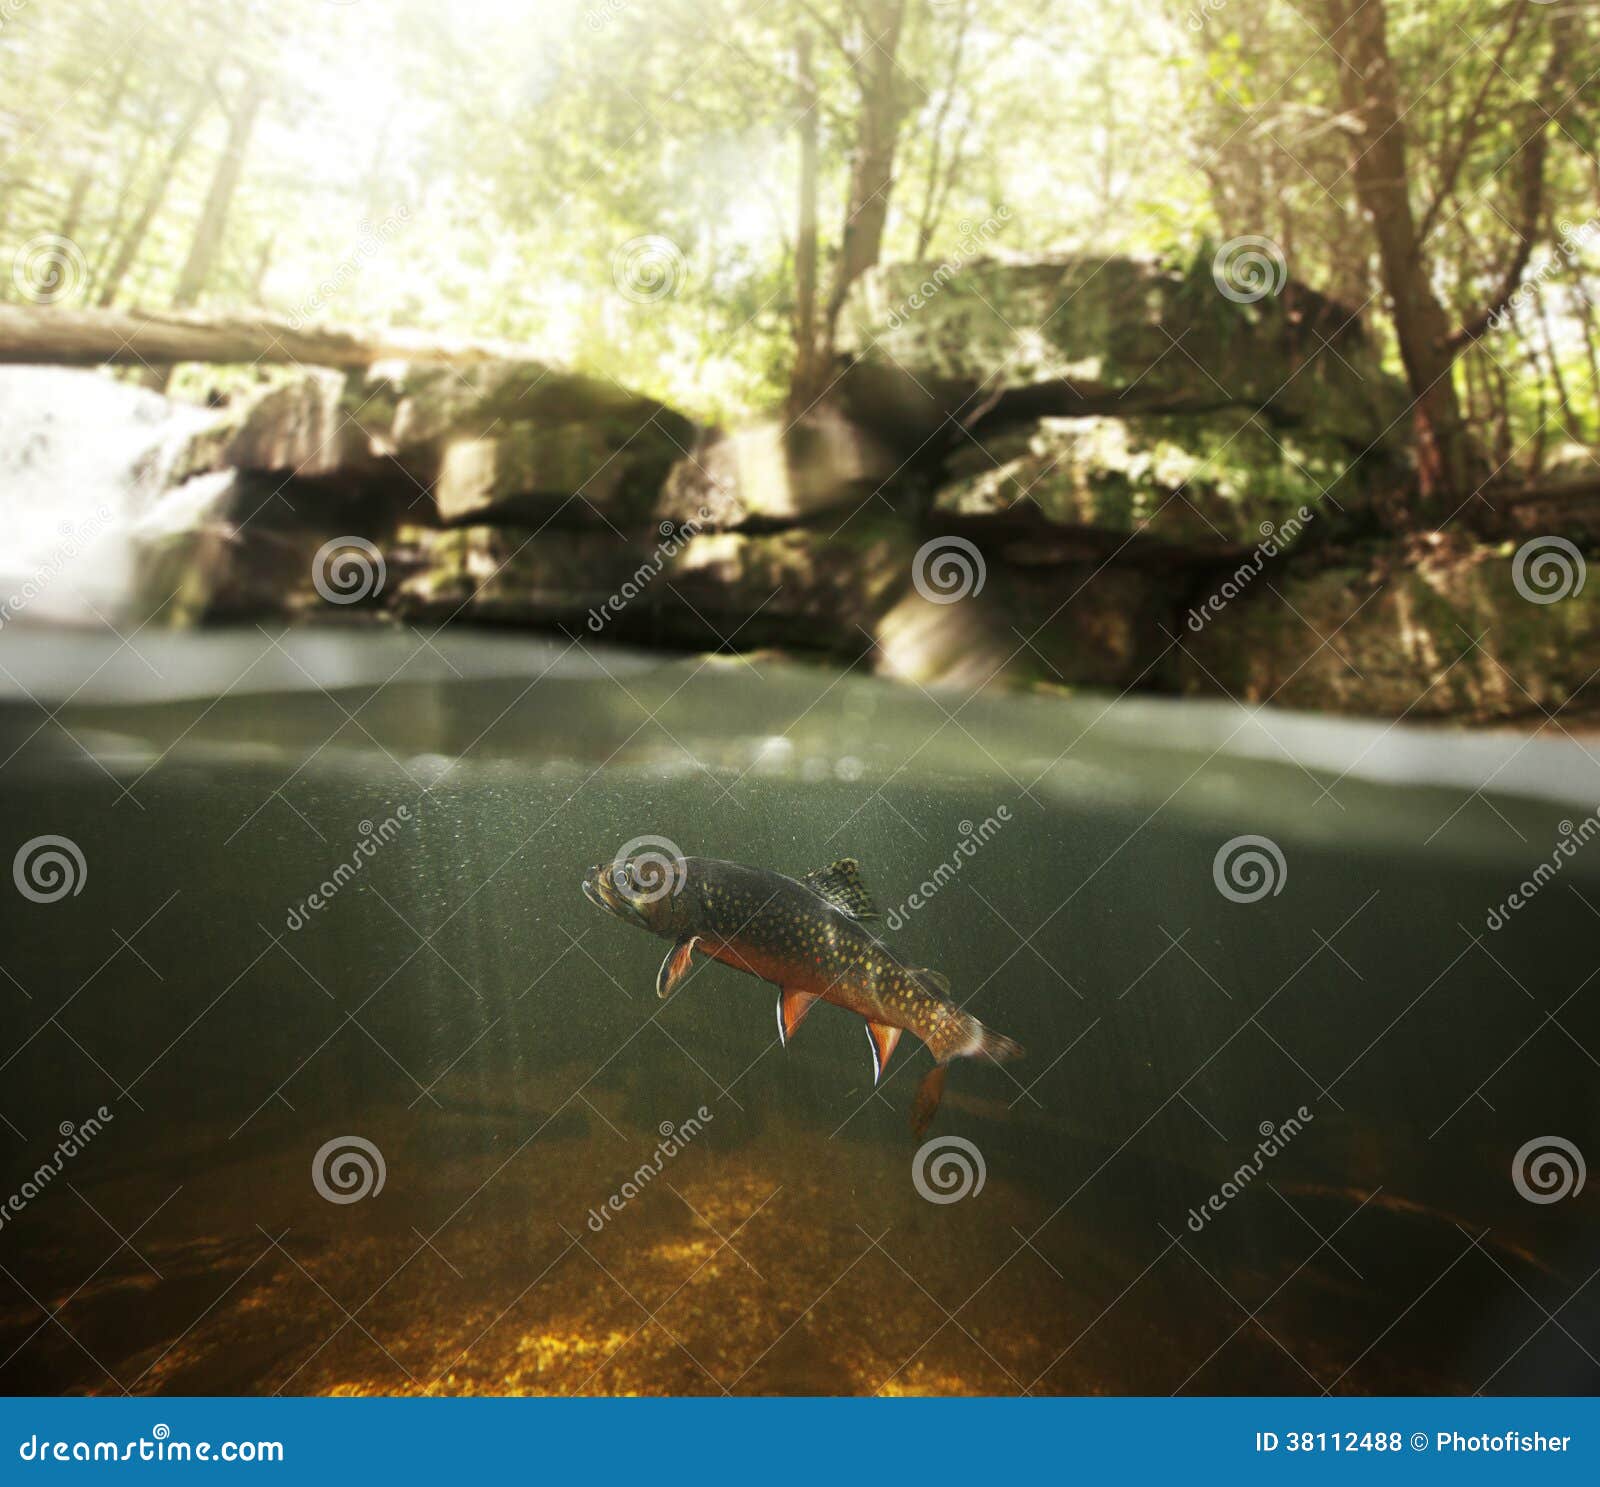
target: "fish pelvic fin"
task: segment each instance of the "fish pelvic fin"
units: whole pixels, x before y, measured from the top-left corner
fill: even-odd
[[[950,1061],[957,1057],[974,1057],[985,1056],[996,1062],[1002,1062],[1023,1056],[1024,1050],[1017,1042],[986,1027],[974,1017],[964,1015],[960,1031],[966,1035],[963,1042],[935,1054],[939,1060],[918,1087],[911,1110],[911,1128],[920,1139],[931,1122],[941,1102]]]
[[[817,994],[796,989],[780,988],[777,1004],[777,1024],[781,1044],[785,1046],[813,1006],[820,999]]]
[[[900,1027],[882,1023],[867,1021],[866,1028],[873,1059],[875,1084],[879,1082],[903,1031]]]
[[[881,917],[860,876],[860,865],[856,859],[846,858],[834,862],[827,867],[807,873],[802,881],[841,912],[859,921]]]
[[[934,1066],[919,1084],[911,1109],[910,1122],[913,1133],[919,1138],[923,1136],[937,1111],[941,1102],[948,1071],[948,1064],[940,1063]]]
[[[687,936],[677,942],[664,959],[658,971],[656,986],[658,998],[667,998],[689,972],[693,949],[699,941],[699,936]]]

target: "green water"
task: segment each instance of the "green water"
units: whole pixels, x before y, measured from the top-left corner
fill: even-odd
[[[1580,848],[1496,931],[1485,920],[1600,802],[1600,759],[1562,730],[1472,737],[1151,701],[927,694],[848,674],[759,662],[665,661],[487,635],[139,636],[135,650],[6,632],[0,745],[7,855],[39,836],[67,837],[84,861],[78,893],[38,903],[7,883],[0,936],[5,1194],[54,1156],[61,1123],[112,1117],[0,1226],[0,1384],[10,1391],[869,1392],[1581,1392],[1600,1386],[1596,1186],[1536,1204],[1512,1180],[1518,1149],[1552,1134],[1595,1157],[1600,843]],[[845,855],[859,859],[904,959],[945,971],[958,1001],[1028,1049],[1018,1064],[958,1063],[930,1140],[970,1142],[983,1187],[943,1204],[919,1193],[907,1111],[928,1055],[906,1038],[877,1091],[859,1020],[825,1006],[781,1049],[768,985],[708,962],[666,1003],[653,995],[663,944],[602,915],[579,892],[584,870],[645,835],[796,875]],[[355,1135],[379,1155],[384,1184],[355,1202],[328,1202],[312,1179],[319,1149]],[[1271,839],[1280,891],[1239,903],[1218,890],[1218,849],[1240,835]],[[1260,1131],[1296,1125],[1259,1159]]]

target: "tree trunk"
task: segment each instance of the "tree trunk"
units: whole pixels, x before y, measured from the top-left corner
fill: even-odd
[[[1420,486],[1424,505],[1437,508],[1451,496],[1463,500],[1482,471],[1463,418],[1452,373],[1456,352],[1450,345],[1452,324],[1433,289],[1413,213],[1406,145],[1394,71],[1388,49],[1385,7],[1381,0],[1327,0],[1324,7],[1339,64],[1342,104],[1361,126],[1351,141],[1354,189],[1376,237],[1382,277],[1410,390]]]
[[[880,261],[894,174],[898,135],[903,111],[897,59],[907,0],[878,0],[859,6],[869,33],[852,63],[861,97],[846,217],[823,332],[823,362],[832,361],[838,319],[853,284]]]
[[[162,206],[177,168],[209,104],[209,82],[201,82],[159,167],[137,215],[125,234],[97,295],[97,304],[104,309],[112,304],[137,258],[149,229]]]
[[[84,207],[96,174],[95,164],[87,162],[81,166],[74,179],[59,231],[60,236],[70,241],[76,240]],[[125,55],[114,78],[93,130],[93,138],[98,146],[116,122],[126,90],[131,63]]]
[[[240,100],[230,114],[226,141],[218,160],[173,299],[174,308],[188,308],[196,304],[209,283],[223,243],[229,210],[243,171],[251,137],[266,94],[264,84],[253,71],[247,77]]]
[[[218,364],[267,362],[358,369],[387,358],[460,365],[496,360],[539,360],[529,348],[499,343],[434,339],[397,332],[362,333],[332,329],[298,328],[270,317],[246,315],[209,316],[171,312],[127,313],[111,310],[0,304],[0,364],[119,365],[157,367],[192,361]]]
[[[822,388],[818,351],[818,162],[819,152],[816,87],[812,61],[812,40],[808,33],[800,34],[797,44],[800,168],[797,230],[794,268],[796,301],[794,321],[795,359],[790,381],[791,416],[798,416],[811,404]]]

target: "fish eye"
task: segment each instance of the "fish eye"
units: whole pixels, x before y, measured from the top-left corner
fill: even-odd
[[[613,883],[619,891],[626,892],[631,888],[630,875],[631,871],[629,863],[620,863],[614,867],[612,873]]]

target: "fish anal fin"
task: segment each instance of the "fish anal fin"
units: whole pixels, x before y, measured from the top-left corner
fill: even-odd
[[[937,1111],[941,1101],[949,1065],[941,1063],[936,1065],[922,1080],[915,1095],[911,1111],[911,1128],[917,1137],[922,1137]]]
[[[880,1080],[903,1031],[901,1027],[868,1021],[866,1025],[874,1063],[874,1084]]]
[[[689,972],[693,949],[699,941],[699,936],[687,936],[677,942],[664,959],[658,972],[656,987],[658,998],[666,998]]]
[[[806,874],[803,881],[836,908],[853,918],[862,920],[881,917],[861,878],[858,860],[846,858]]]
[[[819,998],[818,994],[791,988],[781,988],[777,1005],[777,1019],[780,1041],[785,1046]]]

